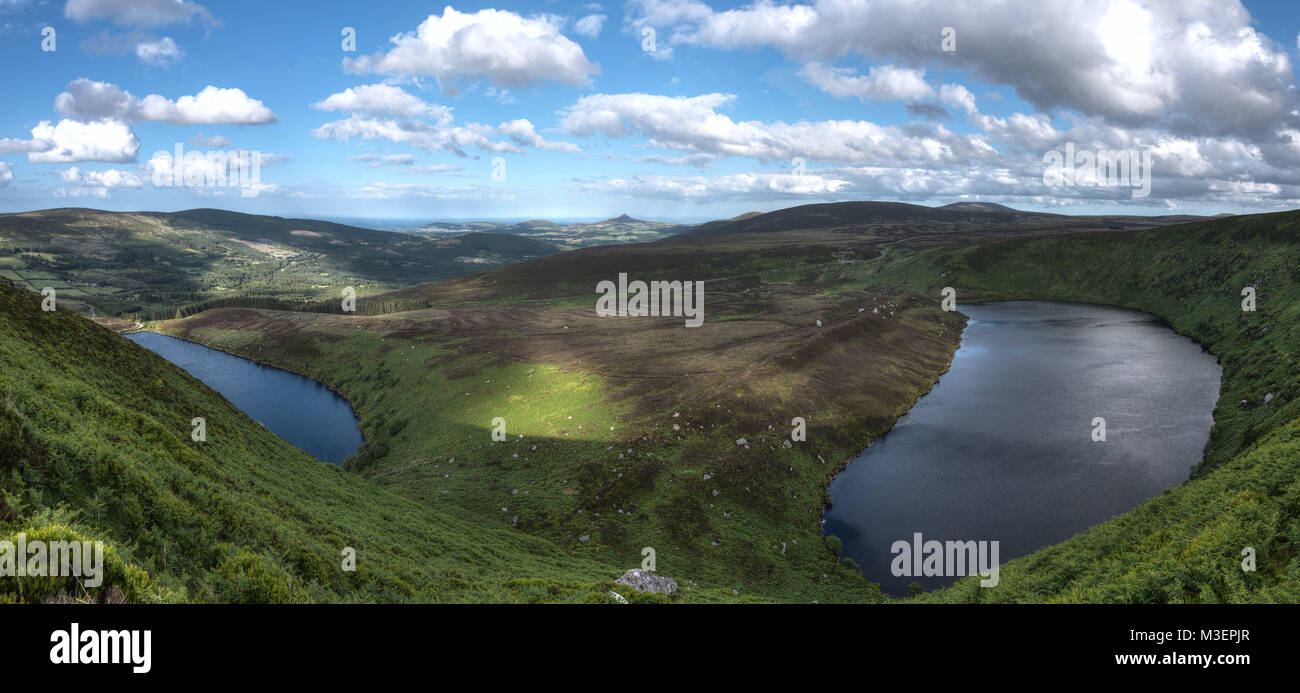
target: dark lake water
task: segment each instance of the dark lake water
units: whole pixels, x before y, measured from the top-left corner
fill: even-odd
[[[1001,563],[1063,540],[1185,482],[1207,443],[1220,381],[1220,368],[1213,357],[1148,314],[1113,307],[1045,302],[1000,302],[957,307],[971,319],[948,372],[888,434],[874,441],[830,486],[833,505],[826,515],[825,532],[842,538],[845,554],[888,594],[901,597],[915,580],[928,590],[952,583],[956,577],[894,576],[892,544],[921,532],[924,541],[998,541]],[[1093,418],[1105,419],[1105,441],[1093,441]]]
[[[124,335],[129,339],[169,360],[203,382],[278,436],[322,461],[338,464],[355,452],[363,441],[356,417],[347,401],[319,382],[287,371],[263,365],[204,346],[160,334],[141,332]],[[214,426],[209,421],[208,434],[214,435]]]

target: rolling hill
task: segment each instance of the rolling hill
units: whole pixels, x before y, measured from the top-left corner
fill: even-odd
[[[762,214],[748,214],[728,220],[705,223],[683,232],[686,237],[709,237],[815,229],[852,231],[873,227],[900,226],[925,227],[932,232],[943,232],[946,227],[964,225],[994,227],[1032,233],[1109,229],[1142,228],[1195,221],[1200,217],[1180,216],[1147,217],[1118,215],[1104,216],[1075,216],[1020,211],[1003,205],[967,202],[935,207],[893,202],[860,201],[803,205]]]
[[[506,234],[472,233],[454,238],[431,239],[319,221],[253,215],[210,209],[165,213],[118,213],[84,209],[56,209],[0,216],[0,276],[36,290],[51,286],[67,304],[84,312],[94,308],[100,316],[166,317],[212,300],[257,297],[289,302],[339,300],[343,287],[353,286],[360,296],[471,273],[483,269],[560,252],[557,247],[543,241]]]

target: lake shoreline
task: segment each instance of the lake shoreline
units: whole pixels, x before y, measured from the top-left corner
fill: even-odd
[[[117,334],[184,370],[185,368],[147,347],[126,338],[130,334],[151,334],[176,340],[187,344],[212,350],[236,359],[306,380],[329,391],[332,395],[345,404],[354,422],[360,441],[356,448],[348,455],[336,462],[324,460],[277,434],[276,435],[321,462],[342,469],[344,460],[356,454],[368,440],[362,426],[362,419],[353,402],[337,388],[308,374],[253,358],[216,346],[175,334],[170,334],[156,329],[144,328],[134,328],[117,332]],[[229,402],[230,399],[197,376],[189,374],[216,392]],[[252,418],[252,414],[233,402],[229,403]]]
[[[879,544],[908,526],[932,535],[934,526],[1012,543],[1012,557],[1051,546],[1106,520],[1097,513],[1124,514],[1110,506],[1135,500],[1138,505],[1162,492],[1154,487],[1163,481],[1165,491],[1190,482],[1206,445],[1193,453],[1175,448],[1162,455],[1151,453],[1171,426],[1199,428],[1205,419],[1207,444],[1224,386],[1221,361],[1201,343],[1176,329],[1159,315],[1125,306],[1079,302],[989,298],[957,306],[968,319],[944,372],[887,429],[841,465],[829,479],[821,521],[824,536],[838,536],[845,545],[839,556],[858,559],[869,581],[885,566]],[[1193,392],[1188,411],[1151,425],[1152,400],[1135,408],[1112,405],[1112,398],[1129,396],[1130,378],[1141,378],[1164,394]],[[1115,438],[1118,448],[1075,447],[1069,426],[1081,407],[1107,416],[1116,430],[1142,430],[1142,434]],[[1058,313],[1048,307],[1021,306],[1004,315],[982,318],[997,324],[969,356],[961,377],[941,389],[963,349],[971,348],[969,330],[978,318],[961,307],[1049,304],[1083,309]],[[899,443],[875,455],[872,467],[846,479],[845,473],[869,454],[936,390],[944,393]],[[1019,353],[1036,332],[1062,351],[1028,362]],[[1108,311],[1138,314],[1137,331],[1095,333],[1090,328],[1125,329]],[[1100,503],[1088,497],[1126,480],[1143,479]],[[1106,384],[1096,369],[1124,369],[1133,374]],[[1198,363],[1208,368],[1184,385],[1175,374]],[[1014,515],[1019,523],[1038,515],[1030,530],[1016,530],[1002,517]],[[995,391],[1005,404],[1000,409],[995,395],[987,410],[970,403]],[[883,585],[906,575],[879,582],[884,599],[907,598]],[[1064,538],[1037,543],[1043,536],[1065,531]],[[1073,488],[1061,479],[1083,479],[1083,485]],[[1010,490],[1010,496],[993,496],[992,489]],[[1051,406],[1057,392],[1063,397],[1060,407]],[[839,499],[830,493],[840,482]],[[1208,414],[1195,408],[1207,404]]]

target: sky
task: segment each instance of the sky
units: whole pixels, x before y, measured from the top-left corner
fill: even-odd
[[[594,220],[626,213],[642,219],[693,222],[816,202],[885,200],[934,205],[973,200],[1060,213],[1199,214],[1266,212],[1300,207],[1300,106],[1293,63],[1300,57],[1300,16],[1291,0],[890,0],[730,3],[693,1],[439,3],[392,1],[0,0],[0,212],[65,207],[170,211],[202,207],[309,218]],[[251,166],[233,171],[221,161],[242,155]]]

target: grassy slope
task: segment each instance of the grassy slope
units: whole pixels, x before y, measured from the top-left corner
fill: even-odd
[[[417,283],[464,275],[481,269],[557,253],[560,249],[543,241],[504,234],[471,234],[452,239],[433,239],[317,221],[244,214],[209,209],[172,213],[115,213],[84,209],[59,209],[0,216],[0,276],[36,290],[52,286],[67,303],[83,312],[94,305],[99,315],[139,314],[145,317],[170,317],[180,307],[186,314],[214,299],[245,297],[290,301],[339,300],[343,286],[352,286],[363,296]]]
[[[1067,541],[1005,565],[997,589],[980,589],[972,579],[923,598],[928,601],[1074,601],[1145,602],[1300,601],[1300,561],[1295,554],[1300,535],[1300,368],[1300,212],[1243,217],[1140,232],[1092,234],[990,244],[978,247],[892,254],[886,263],[857,278],[858,287],[914,291],[937,297],[942,286],[954,286],[960,300],[1047,299],[1111,304],[1143,310],[1165,318],[1174,329],[1197,340],[1220,359],[1223,381],[1210,442],[1196,478],[1132,511]],[[1246,286],[1257,287],[1258,311],[1243,313],[1241,291]],[[1240,566],[1244,546],[1257,550],[1258,571],[1245,573]]]
[[[103,588],[88,594],[67,580],[0,579],[0,601],[34,601],[63,598],[156,601],[458,601],[603,600],[622,569],[563,551],[546,541],[508,528],[473,522],[399,496],[357,476],[315,460],[266,431],[211,390],[161,358],[84,319],[65,312],[40,312],[40,296],[6,284],[0,288],[0,539],[22,532],[43,537],[88,537],[109,543],[110,576]],[[207,418],[207,442],[190,441],[191,417]],[[357,550],[357,571],[341,571],[341,549],[351,546]],[[687,588],[686,599],[718,598]]]

